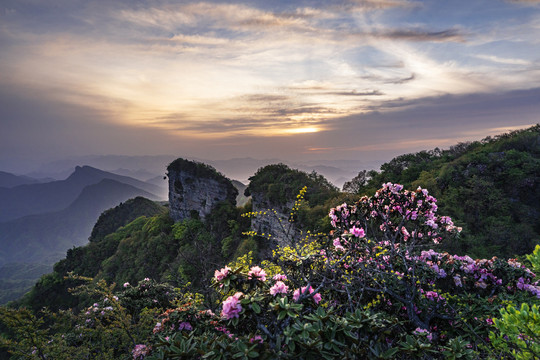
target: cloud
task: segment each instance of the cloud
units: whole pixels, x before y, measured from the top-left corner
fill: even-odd
[[[360,92],[356,91],[357,90],[353,90],[351,91],[341,91],[327,92],[323,93],[326,95],[347,96],[358,96],[362,97],[369,96],[378,96],[385,95],[384,93],[378,90],[372,90]]]
[[[497,63],[512,65],[531,65],[531,62],[526,60],[521,59],[509,58],[502,58],[497,56],[491,55],[475,55],[477,58],[490,61]]]
[[[386,38],[398,40],[415,41],[422,41],[445,42],[449,41],[454,42],[465,42],[465,35],[459,29],[451,29],[440,31],[433,31],[422,29],[398,29],[396,30],[388,30],[381,32],[375,32],[370,35],[376,38]]]
[[[4,11],[0,25],[0,41],[3,47],[0,57],[0,90],[22,85],[40,95],[35,109],[52,109],[41,102],[47,100],[66,111],[58,111],[58,118],[76,117],[79,109],[89,134],[99,136],[99,125],[111,129],[133,129],[133,140],[144,130],[176,139],[201,151],[205,146],[217,149],[219,143],[231,144],[242,137],[264,139],[265,149],[272,149],[269,138],[291,137],[291,131],[299,131],[305,148],[341,149],[342,154],[353,154],[354,143],[360,139],[370,146],[377,140],[402,146],[421,146],[415,133],[406,129],[406,125],[419,126],[428,139],[442,139],[439,135],[426,132],[432,125],[427,119],[440,119],[465,126],[475,119],[486,128],[485,115],[466,101],[477,102],[485,107],[485,113],[498,118],[504,114],[513,119],[513,115],[496,103],[512,105],[505,96],[495,97],[502,91],[533,88],[540,82],[540,69],[537,57],[540,25],[532,9],[501,3],[491,17],[459,17],[470,8],[455,9],[430,2],[388,0],[276,2],[216,2],[122,1],[111,3],[96,1],[51,1],[51,5],[15,2],[13,11]],[[412,139],[385,139],[392,134],[407,135]],[[46,116],[54,129],[63,127],[51,116]],[[455,120],[442,114],[453,114],[468,121]],[[523,110],[522,121],[532,122]],[[21,100],[28,94],[20,91]],[[319,130],[307,135],[310,128]]]

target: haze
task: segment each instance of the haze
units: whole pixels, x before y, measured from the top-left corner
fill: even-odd
[[[164,1],[1,0],[0,11],[0,170],[22,172],[41,162],[71,156],[116,154],[123,155],[146,155],[169,154],[218,160],[238,157],[275,158],[302,161],[344,159],[366,161],[387,160],[398,154],[438,147],[446,148],[460,141],[473,140],[538,123],[540,111],[540,2],[483,0],[467,1],[403,1],[399,0],[329,1]]]

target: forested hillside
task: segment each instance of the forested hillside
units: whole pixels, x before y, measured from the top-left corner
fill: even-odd
[[[384,183],[391,182],[403,184],[407,188],[413,189],[419,186],[426,188],[438,199],[437,204],[441,212],[453,218],[463,229],[461,241],[446,245],[450,252],[486,257],[496,256],[509,257],[530,253],[540,241],[540,124],[530,128],[483,139],[484,140],[457,144],[446,150],[437,149],[399,156],[382,165],[380,171],[360,172],[356,178],[344,185],[344,189],[354,193],[370,195]]]

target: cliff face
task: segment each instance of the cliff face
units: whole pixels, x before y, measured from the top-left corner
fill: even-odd
[[[307,190],[304,195],[305,204],[309,207],[323,206],[326,201],[338,194],[338,190],[323,177],[315,173],[308,174],[299,170],[290,168],[283,164],[273,164],[261,168],[249,179],[250,183],[245,192],[245,196],[252,196],[252,209],[258,214],[251,218],[253,230],[260,234],[270,234],[276,243],[280,245],[290,244],[293,239],[298,240],[301,236],[302,228],[313,230],[317,229],[297,218],[294,222],[289,222],[291,211],[294,206],[300,192],[305,186]]]
[[[207,165],[183,159],[177,159],[169,165],[168,169],[169,187],[169,203],[170,215],[173,220],[178,221],[191,217],[196,213],[203,220],[217,204],[224,201],[236,204],[236,197],[238,192],[229,179],[219,173],[213,168]]]
[[[295,202],[291,202],[284,204],[274,204],[267,199],[264,193],[255,192],[251,192],[252,200],[252,211],[257,213],[262,212],[258,215],[251,218],[251,228],[259,234],[271,234],[273,241],[281,246],[290,245],[292,239],[299,239],[300,231],[294,222],[289,222],[289,214]]]

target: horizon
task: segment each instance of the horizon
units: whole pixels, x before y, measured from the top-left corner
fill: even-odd
[[[122,156],[163,155],[217,161],[240,158],[275,159],[296,163],[347,161],[379,165],[401,154],[437,148],[445,149],[459,142],[473,141],[540,123],[540,0],[463,1],[345,0],[332,2],[312,1],[187,1],[179,3],[166,0],[130,2],[72,1],[51,0],[46,3],[7,0],[0,7],[0,109],[0,170],[21,174],[46,163],[71,157],[117,155]]]

